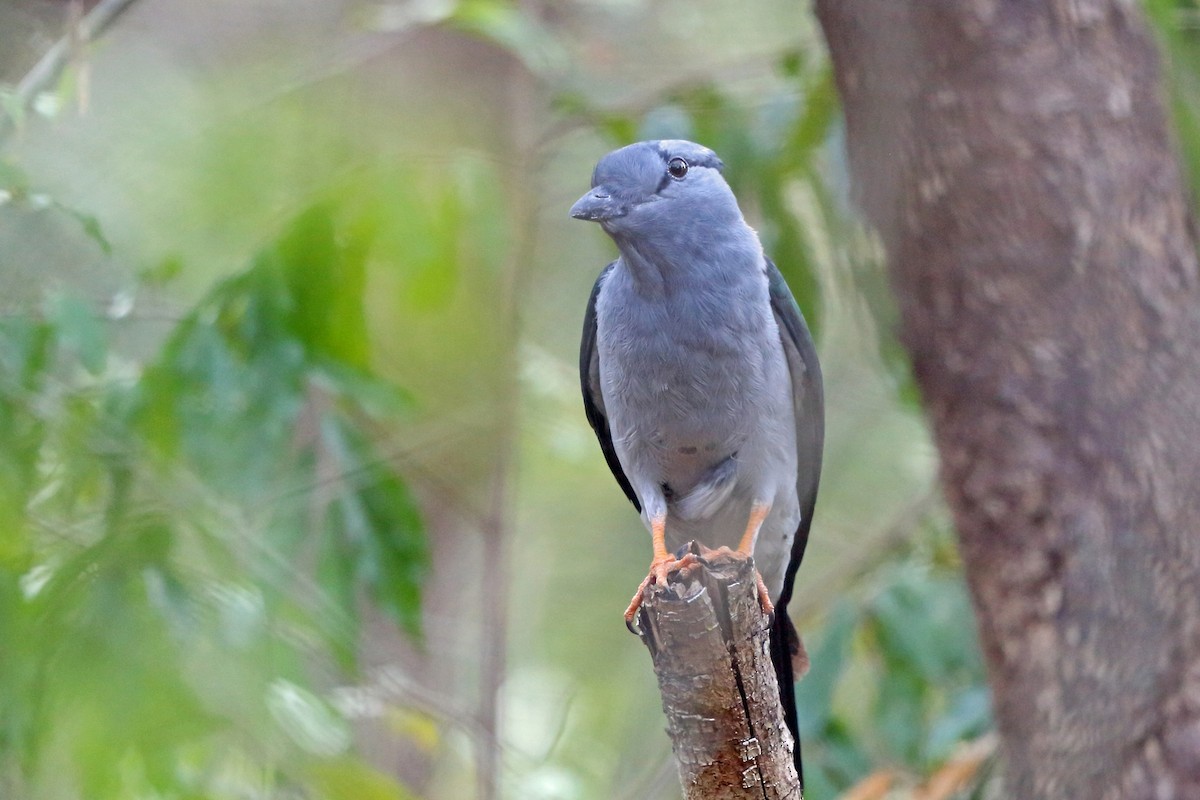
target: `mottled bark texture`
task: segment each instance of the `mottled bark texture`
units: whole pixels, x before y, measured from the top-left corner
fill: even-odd
[[[857,200],[884,240],[907,348],[930,415],[979,621],[1003,745],[1007,797],[1055,799],[1200,798],[1200,294],[1190,210],[1164,112],[1156,52],[1135,2],[1103,0],[816,0],[845,108],[849,156]]]
[[[637,620],[654,663],[685,800],[800,800],[801,794],[792,756],[792,739],[785,726],[774,669],[769,656],[769,620],[760,608],[752,562],[746,559],[712,556],[711,550],[698,565],[672,575],[666,586],[650,585]],[[692,553],[699,554],[701,549],[692,542]]]

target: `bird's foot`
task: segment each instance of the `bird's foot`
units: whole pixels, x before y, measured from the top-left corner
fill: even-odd
[[[634,633],[639,633],[634,627],[633,621],[644,601],[646,589],[652,584],[666,585],[670,573],[686,570],[699,563],[699,559],[692,553],[688,552],[678,559],[670,555],[653,558],[647,576],[641,583],[624,613],[626,624]]]
[[[774,607],[761,573],[755,568],[754,572],[757,586],[759,603],[762,610],[766,615],[771,616],[774,612]],[[733,549],[727,546],[722,546],[714,550],[709,550],[704,554],[708,556],[713,555],[730,558],[741,559],[750,559],[750,554],[742,551]]]

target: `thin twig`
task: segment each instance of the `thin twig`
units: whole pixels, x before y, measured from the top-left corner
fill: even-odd
[[[102,0],[99,4],[51,47],[17,85],[14,93],[16,105],[22,110],[28,108],[39,94],[55,84],[67,66],[76,56],[80,48],[99,37],[135,0]],[[15,128],[17,122],[8,111],[0,115],[0,145]]]

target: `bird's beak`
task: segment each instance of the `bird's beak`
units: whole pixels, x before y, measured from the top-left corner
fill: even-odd
[[[570,214],[573,218],[592,221],[602,221],[624,216],[628,210],[627,205],[616,198],[615,194],[605,186],[598,186],[589,191],[572,206]]]

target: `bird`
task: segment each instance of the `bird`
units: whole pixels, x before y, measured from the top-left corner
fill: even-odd
[[[649,572],[624,614],[630,626],[649,582],[665,583],[669,572],[689,565],[692,555],[671,555],[690,541],[754,559],[762,608],[771,613],[770,648],[801,788],[803,783],[794,681],[808,661],[787,611],[796,574],[806,548],[819,486],[824,437],[823,380],[815,346],[803,314],[778,268],[765,254],[758,235],[747,223],[714,150],[684,139],[637,142],[608,153],[595,165],[590,188],[569,210],[573,218],[597,222],[617,246],[618,257],[600,272],[586,306],[580,352],[580,377],[585,412],[610,470],[651,534],[653,553]]]

